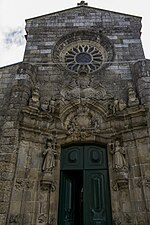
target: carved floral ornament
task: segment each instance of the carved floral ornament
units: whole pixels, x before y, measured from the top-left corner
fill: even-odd
[[[20,214],[16,214],[14,215],[13,213],[11,216],[10,214],[9,223],[10,224],[20,224],[21,220],[21,215]]]
[[[136,181],[138,182],[136,183],[139,188],[140,186],[140,188],[144,186],[144,187],[149,188],[150,188],[150,177],[142,177],[144,178],[140,178]]]

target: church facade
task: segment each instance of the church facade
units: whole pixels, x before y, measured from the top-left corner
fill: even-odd
[[[90,7],[82,0],[76,7],[26,20],[26,45],[23,62],[0,68],[0,97],[1,101],[0,110],[0,122],[1,126],[0,151],[0,225],[146,225],[150,224],[150,112],[150,61],[145,58],[141,40],[141,17]]]

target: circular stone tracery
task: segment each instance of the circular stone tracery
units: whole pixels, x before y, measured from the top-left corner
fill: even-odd
[[[109,39],[100,32],[96,32],[87,30],[80,30],[82,31],[73,32],[62,37],[56,44],[53,50],[53,60],[54,62],[61,70],[66,69],[75,73],[79,73],[80,71],[85,70],[91,73],[107,67],[110,65],[114,57],[114,49]]]
[[[90,72],[92,72],[100,68],[104,59],[103,55],[102,55],[101,51],[94,46],[81,44],[73,47],[68,50],[65,55],[65,61],[67,68],[75,72],[78,72],[83,66],[85,70],[86,69]]]

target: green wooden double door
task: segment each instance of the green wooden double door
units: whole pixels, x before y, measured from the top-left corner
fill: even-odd
[[[111,225],[111,205],[110,201],[109,180],[108,175],[107,156],[106,149],[98,146],[90,145],[85,145],[81,146],[73,146],[62,149],[61,160],[60,188],[59,204],[58,225]]]

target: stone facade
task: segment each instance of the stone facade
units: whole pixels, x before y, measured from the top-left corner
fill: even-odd
[[[0,142],[0,170],[1,174],[0,183],[0,225],[12,224],[23,225],[57,225],[57,217],[59,194],[60,155],[62,145],[81,143],[94,143],[107,146],[108,158],[113,225],[148,225],[150,221],[150,156],[149,152],[150,144],[150,61],[145,59],[140,37],[141,25],[141,18],[134,16],[93,8],[81,2],[77,7],[31,19],[26,20],[27,42],[23,62],[0,69],[0,97],[1,101],[0,110],[1,137]],[[90,73],[87,67],[83,66],[77,71],[66,66],[65,59],[66,52],[75,47],[75,42],[78,46],[95,45],[99,49],[101,44],[104,62]]]

